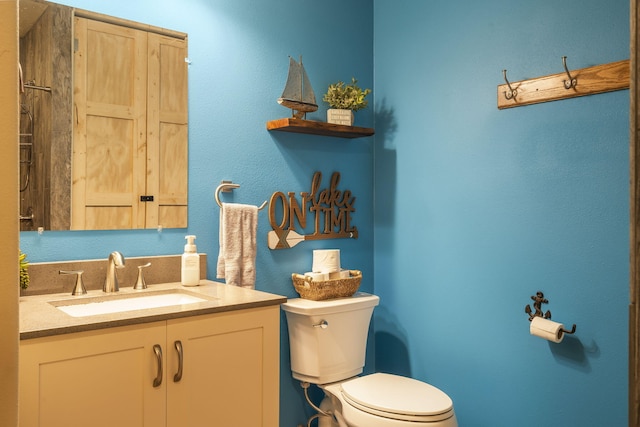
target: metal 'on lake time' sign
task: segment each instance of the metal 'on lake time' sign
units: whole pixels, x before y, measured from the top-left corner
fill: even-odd
[[[340,181],[340,172],[334,172],[331,177],[329,188],[320,189],[322,178],[321,172],[315,172],[312,179],[310,192],[300,192],[301,201],[296,200],[296,192],[288,192],[285,196],[284,192],[276,192],[271,196],[269,204],[269,221],[273,231],[268,232],[268,245],[270,249],[289,249],[304,240],[315,240],[339,238],[358,238],[357,228],[351,224],[351,214],[356,211],[354,205],[356,197],[352,195],[350,190],[338,191],[338,185]],[[296,222],[302,230],[306,228],[309,213],[311,213],[314,229],[313,233],[304,235],[296,232]],[[280,212],[275,211],[280,208]]]

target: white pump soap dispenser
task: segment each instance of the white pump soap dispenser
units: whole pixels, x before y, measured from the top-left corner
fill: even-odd
[[[184,247],[184,252],[182,256],[181,267],[181,284],[184,286],[198,286],[200,278],[200,258],[196,251],[195,241],[196,237],[195,235],[188,235],[184,237],[187,241],[187,243]]]

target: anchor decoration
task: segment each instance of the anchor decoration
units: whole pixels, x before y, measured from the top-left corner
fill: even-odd
[[[529,321],[531,321],[534,317],[538,316],[547,319],[551,319],[551,313],[548,309],[544,314],[541,308],[541,304],[547,304],[549,301],[545,298],[543,292],[538,291],[535,296],[530,297],[534,302],[533,306],[534,310],[533,312],[529,304],[525,307],[525,311],[529,316]]]

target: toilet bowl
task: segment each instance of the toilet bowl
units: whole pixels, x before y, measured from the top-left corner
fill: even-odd
[[[431,385],[415,379],[384,373],[361,375],[364,364],[367,337],[372,311],[379,301],[377,296],[358,292],[352,297],[321,301],[301,299],[292,299],[281,305],[286,314],[290,343],[292,376],[304,383],[315,384],[323,390],[326,396],[319,409],[320,414],[331,415],[320,417],[319,427],[458,427],[452,401],[443,391]]]
[[[326,402],[323,406],[329,410],[338,408],[346,426],[357,427],[363,426],[376,427],[457,427],[452,401],[444,392],[426,383],[406,377],[381,373],[376,373],[358,377],[343,382],[320,386],[331,403],[329,407]],[[338,422],[332,425],[340,426]]]

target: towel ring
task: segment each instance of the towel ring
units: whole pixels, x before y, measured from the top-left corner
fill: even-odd
[[[229,192],[236,188],[240,188],[240,185],[229,181],[222,181],[222,183],[216,188],[215,193],[215,198],[216,202],[220,208],[222,208],[222,204],[219,197],[219,192]],[[268,201],[264,201],[258,208],[259,211],[266,207]]]

